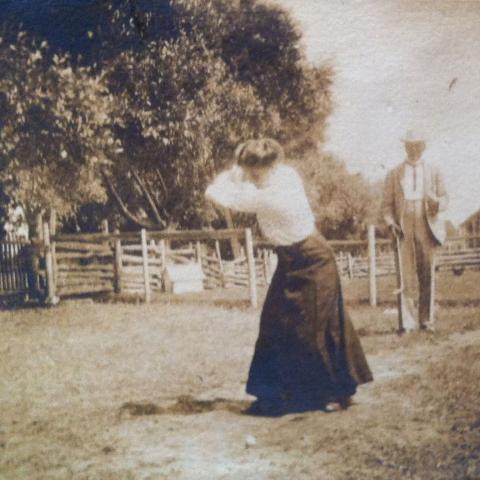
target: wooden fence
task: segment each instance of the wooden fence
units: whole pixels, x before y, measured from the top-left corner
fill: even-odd
[[[253,306],[257,303],[257,285],[266,285],[268,268],[265,268],[265,259],[254,258],[252,235],[250,229],[209,230],[162,232],[142,230],[138,233],[61,234],[50,236],[48,224],[44,225],[44,234],[46,265],[46,275],[49,280],[49,297],[106,292],[112,292],[141,295],[149,302],[152,292],[164,290],[164,272],[168,264],[197,262],[205,273],[205,288],[227,287],[237,285],[248,286],[250,293],[250,299]],[[220,241],[236,238],[244,243],[244,256],[233,261],[227,261],[221,258],[220,249]],[[172,249],[168,245],[174,241],[188,243],[185,247]],[[211,243],[211,249],[204,248]]]
[[[170,264],[195,264],[204,275],[203,288],[224,288],[243,286],[248,288],[252,306],[257,304],[257,287],[268,286],[276,265],[276,256],[268,243],[260,241],[253,242],[251,230],[238,229],[177,231],[146,231],[127,233],[65,234],[52,234],[52,227],[45,223],[40,251],[45,263],[44,274],[50,299],[72,295],[111,292],[141,295],[148,303],[153,293],[165,290],[165,269]],[[329,242],[335,253],[340,274],[347,278],[367,277],[369,281],[370,303],[376,305],[377,277],[394,274],[395,270],[391,241],[376,239],[373,226],[369,230],[368,240],[333,241]],[[23,253],[28,244],[24,242],[1,242],[0,294],[22,293],[28,291],[28,263]],[[449,243],[437,253],[436,262],[438,270],[452,269],[457,274],[468,268],[480,268],[480,248],[458,248],[458,239],[453,239],[455,247]],[[236,238],[241,246],[241,255],[234,259],[222,258],[221,242]]]
[[[55,251],[53,255],[53,265],[55,285],[55,293],[60,296],[65,296],[83,293],[87,291],[91,293],[113,290],[114,280],[114,254],[108,243],[87,243],[75,241],[54,241]]]

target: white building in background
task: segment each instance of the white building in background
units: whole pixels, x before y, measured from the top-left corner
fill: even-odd
[[[459,229],[462,236],[471,237],[468,241],[468,247],[475,248],[480,246],[480,209],[472,214],[460,225]]]
[[[29,240],[29,229],[24,210],[20,205],[14,205],[9,206],[7,214],[7,220],[4,226],[7,238]]]

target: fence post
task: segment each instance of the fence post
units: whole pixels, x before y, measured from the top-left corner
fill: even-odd
[[[265,281],[265,286],[268,286],[270,282],[270,276],[268,258],[268,252],[266,248],[265,247],[262,251],[263,268],[263,272]]]
[[[145,301],[146,303],[150,303],[151,299],[150,277],[149,274],[148,254],[147,235],[146,229],[142,228],[141,233],[142,258],[143,262],[144,289]]]
[[[121,289],[122,281],[121,277],[122,275],[122,248],[120,239],[115,239],[114,244],[114,289],[115,293],[121,293]],[[119,229],[115,229],[114,233],[117,234],[119,233]]]
[[[40,241],[43,240],[43,217],[42,213],[38,213],[36,216],[36,235],[37,237]]]
[[[50,241],[50,235],[49,226],[46,221],[43,225],[43,236],[45,251],[46,268],[47,284],[47,297],[46,304],[53,304],[57,303],[58,299],[56,298],[55,283],[53,261],[53,259]]]
[[[252,307],[257,307],[258,303],[257,294],[256,271],[254,255],[253,246],[252,232],[250,228],[245,229],[245,243],[247,260],[248,270],[248,276],[249,290],[250,302]]]
[[[220,245],[218,240],[215,240],[215,250],[219,268],[220,274],[220,279],[222,288],[225,288],[225,276],[224,267],[221,255]]]
[[[160,249],[161,261],[162,265],[161,266],[162,272],[164,272],[166,268],[167,257],[166,246],[166,241],[163,239],[161,239],[160,242]]]
[[[13,272],[13,263],[12,256],[11,241],[12,241],[10,237],[7,237],[8,239],[6,244],[5,245],[6,256],[5,254],[7,270],[8,287],[8,290],[14,291],[15,287]]]
[[[196,241],[196,247],[195,245],[196,253],[196,260],[199,265],[202,265],[202,246],[200,241]]]
[[[56,247],[56,243],[50,239],[52,256],[53,276],[56,286],[57,282],[57,270]],[[49,231],[51,236],[56,235],[56,230],[57,218],[56,211],[53,207],[50,211],[49,224]]]
[[[348,273],[349,279],[353,279],[354,275],[353,268],[353,259],[350,251],[347,255],[348,267]]]
[[[102,233],[107,234],[109,233],[109,224],[108,219],[104,219],[103,221],[102,219]]]
[[[375,225],[368,225],[368,261],[369,269],[368,267],[369,277],[369,301],[371,306],[376,306],[377,304],[376,272],[376,257],[375,234]]]

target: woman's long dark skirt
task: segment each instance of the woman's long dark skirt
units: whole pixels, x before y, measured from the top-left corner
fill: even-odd
[[[340,281],[333,253],[324,238],[318,234],[290,246],[277,248],[278,262],[261,314],[260,329],[250,370],[246,389],[248,393],[263,401],[276,405],[289,405],[292,411],[321,408],[329,402],[353,395],[358,385],[371,381],[372,376],[359,340],[344,306]]]

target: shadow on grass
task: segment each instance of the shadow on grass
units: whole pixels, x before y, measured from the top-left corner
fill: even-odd
[[[190,305],[212,307],[217,307],[227,309],[237,309],[244,310],[252,308],[249,300],[244,291],[239,291],[207,290],[199,293],[172,294],[170,293],[155,293],[152,297],[152,303],[157,304]],[[104,303],[114,303],[137,304],[144,303],[144,297],[139,294],[111,294],[99,295],[95,297],[96,301]]]
[[[357,334],[362,337],[374,337],[389,336],[394,335],[401,336],[405,333],[401,333],[396,329],[383,330],[379,329],[372,329],[364,327],[360,327],[356,329]]]
[[[54,306],[47,305],[39,301],[20,298],[5,298],[0,301],[0,311],[17,310],[34,310],[40,308],[50,308]]]
[[[160,415],[195,415],[217,411],[224,411],[235,414],[262,417],[278,417],[291,414],[304,414],[313,411],[321,411],[325,413],[333,413],[342,409],[340,408],[329,408],[330,404],[326,402],[316,405],[297,404],[282,408],[273,406],[266,407],[258,401],[240,400],[233,400],[221,398],[217,398],[210,400],[202,400],[196,399],[189,395],[185,395],[178,397],[174,403],[164,406],[149,402],[126,402],[118,409],[118,418]],[[294,420],[298,420],[304,417],[294,417]]]

